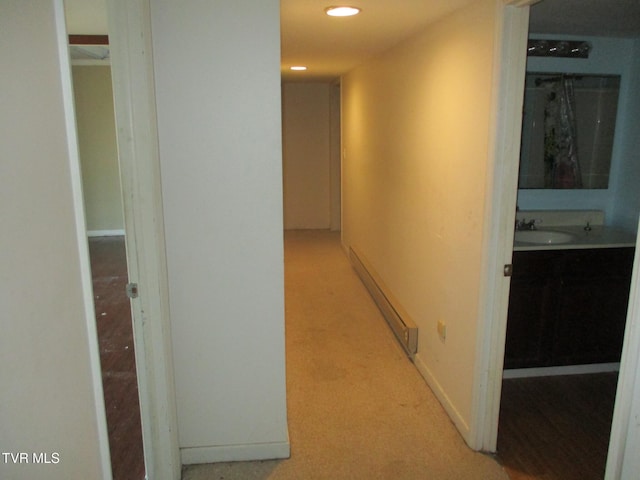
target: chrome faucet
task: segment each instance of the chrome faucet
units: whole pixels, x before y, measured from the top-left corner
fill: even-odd
[[[515,229],[516,231],[527,230],[536,230],[536,221],[537,220],[533,219],[527,222],[524,218],[520,220],[516,219],[515,224]]]

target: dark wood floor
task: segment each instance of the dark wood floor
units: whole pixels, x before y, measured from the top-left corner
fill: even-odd
[[[129,301],[125,293],[125,286],[128,280],[124,237],[96,237],[89,240],[94,293],[94,298],[99,345],[113,475],[113,480],[142,480],[145,475],[135,359],[131,314]]]
[[[602,480],[604,476],[617,380],[617,373],[513,379],[503,380],[498,441],[498,457],[512,480]]]

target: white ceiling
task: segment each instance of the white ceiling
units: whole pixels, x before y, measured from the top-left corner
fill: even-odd
[[[281,0],[281,65],[284,79],[330,80],[351,69],[366,59],[391,47],[425,27],[429,23],[474,0],[347,0],[348,4],[362,8],[362,14],[349,18],[332,18],[325,15],[324,10],[328,5],[336,4],[335,0]],[[582,35],[640,37],[640,0],[543,0],[531,8],[531,31],[537,33],[560,33]],[[65,0],[69,34],[107,34],[105,0]],[[292,74],[288,67],[294,64],[303,64],[309,67],[307,72]]]
[[[308,78],[332,79],[353,68],[368,58],[388,49],[402,40],[412,35],[434,20],[474,0],[348,0],[343,3],[361,8],[362,12],[355,17],[337,18],[327,16],[324,11],[327,6],[336,4],[335,0],[281,0],[281,60],[283,79]],[[308,66],[308,72],[291,74],[289,66],[300,64]]]

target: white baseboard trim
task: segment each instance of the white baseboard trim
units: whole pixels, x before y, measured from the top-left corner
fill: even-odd
[[[575,365],[534,368],[508,369],[503,370],[503,379],[522,378],[548,376],[570,375],[589,374],[594,373],[615,372],[619,371],[620,363],[603,363],[601,364],[595,364]]]
[[[114,230],[93,230],[87,231],[87,236],[90,237],[113,236],[124,236],[125,234],[125,230],[123,229],[118,229]]]
[[[193,464],[200,464],[226,462],[259,460],[278,459],[290,458],[290,444],[287,440],[286,442],[280,442],[253,444],[232,445],[205,447],[181,448],[180,451],[182,464],[186,465]]]
[[[419,353],[417,353],[414,359],[414,363],[426,382],[437,398],[467,444],[470,445],[470,427],[451,401],[422,359]]]

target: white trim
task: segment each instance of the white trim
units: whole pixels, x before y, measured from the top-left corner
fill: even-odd
[[[469,438],[471,432],[469,424],[465,421],[464,417],[457,409],[444,390],[421,357],[420,353],[417,353],[413,360],[416,367],[438,400],[445,410],[464,439]]]
[[[617,372],[620,368],[620,363],[604,363],[598,364],[573,365],[535,368],[508,369],[503,371],[503,379],[525,378],[549,376],[574,375],[591,374],[596,373]]]
[[[91,230],[87,231],[87,236],[90,237],[96,237],[117,236],[124,236],[125,234],[125,230],[123,229],[117,229],[115,230]]]
[[[605,476],[605,480],[612,480],[638,478],[640,470],[640,457],[638,453],[640,446],[640,256],[638,252],[640,248],[640,235],[637,240],[635,257],[630,290],[630,296],[618,382]]]
[[[526,64],[526,48],[528,29],[529,8],[516,8],[496,2],[496,28],[492,120],[492,130],[489,155],[490,161],[485,188],[487,196],[483,252],[481,303],[479,312],[473,398],[469,437],[465,439],[472,449],[492,452],[496,451],[508,302],[510,280],[503,275],[504,264],[510,264],[512,256],[514,221],[517,197],[517,179],[519,163],[520,133]]]
[[[138,284],[139,296],[131,302],[132,309],[146,472],[148,478],[155,480],[178,480],[181,475],[180,455],[178,444],[175,390],[173,372],[168,295],[168,288],[159,162],[149,0],[107,0],[114,98],[125,224],[129,280]]]
[[[102,479],[107,480],[112,479],[111,463],[102,378],[93,294],[92,277],[86,231],[84,204],[77,132],[71,68],[68,48],[64,6],[62,0],[53,0],[55,17],[62,92],[65,116],[65,127],[67,138],[69,163],[80,270],[85,321],[86,326],[90,368],[92,381],[99,449],[99,460],[101,467]]]
[[[237,461],[281,459],[290,458],[290,442],[280,442],[222,446],[187,448],[181,449],[181,455],[182,463],[186,465],[191,464],[200,464]]]
[[[74,59],[71,61],[71,65],[76,66],[110,66],[111,62],[110,59],[102,59],[104,60],[96,59]]]
[[[504,4],[515,7],[520,7],[531,6],[535,4],[540,2],[542,0],[504,0]]]

